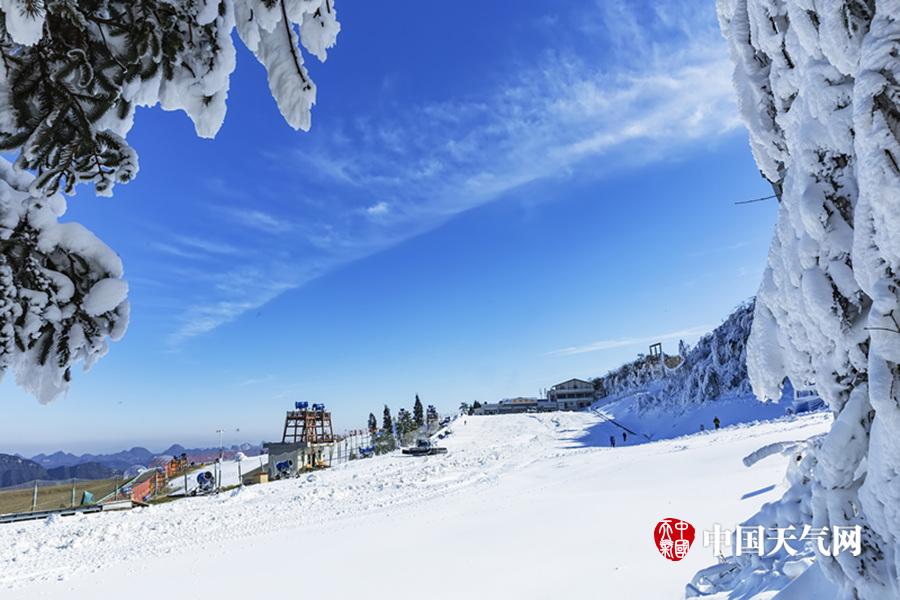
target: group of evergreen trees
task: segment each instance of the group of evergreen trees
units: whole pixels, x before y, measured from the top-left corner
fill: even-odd
[[[370,413],[368,419],[368,430],[372,435],[376,453],[381,454],[395,450],[399,446],[413,445],[419,435],[428,435],[437,429],[440,420],[438,411],[435,406],[429,404],[426,410],[417,394],[412,412],[404,408],[400,408],[394,418],[389,407],[385,405],[383,410],[382,423],[380,429],[374,413]]]
[[[477,400],[472,404],[465,402],[461,402],[459,409],[459,415],[473,415],[477,409],[481,408],[481,403]]]

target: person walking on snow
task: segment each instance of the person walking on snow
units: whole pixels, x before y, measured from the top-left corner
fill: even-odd
[[[720,421],[718,417],[716,416],[713,421],[716,430],[718,430],[720,427]]]

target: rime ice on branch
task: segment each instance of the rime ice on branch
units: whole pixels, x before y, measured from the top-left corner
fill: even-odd
[[[234,30],[267,70],[270,90],[287,122],[296,129],[308,130],[317,91],[303,61],[304,49],[323,62],[339,31],[333,0],[0,0],[0,151],[17,152],[16,165],[0,164],[0,375],[13,366],[20,384],[46,402],[67,389],[73,361],[84,360],[87,367],[106,351],[105,337],[118,338],[127,324],[126,288],[117,256],[81,226],[57,224],[66,203],[56,192],[72,193],[77,183],[93,183],[98,194],[110,196],[116,183],[128,183],[138,172],[138,156],[126,140],[138,106],[160,106],[165,110],[182,110],[192,119],[198,136],[214,137],[224,121],[230,76],[235,67]]]
[[[788,526],[808,512],[815,527],[863,526],[863,554],[818,558],[827,576],[839,585],[844,597],[900,598],[900,410],[900,274],[900,0],[718,0],[720,26],[730,45],[740,106],[758,166],[780,197],[779,217],[757,303],[748,350],[748,370],[755,393],[762,398],[776,398],[786,375],[798,384],[813,383],[836,415],[832,431],[803,452],[802,472],[780,505],[767,507],[759,516]]]

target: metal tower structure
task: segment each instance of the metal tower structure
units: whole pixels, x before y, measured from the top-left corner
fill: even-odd
[[[333,443],[334,439],[330,412],[325,410],[324,404],[313,404],[310,409],[308,402],[296,402],[294,410],[287,412],[286,416],[282,443],[305,443],[309,445]]]

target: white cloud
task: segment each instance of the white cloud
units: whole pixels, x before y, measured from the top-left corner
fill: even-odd
[[[371,217],[381,217],[387,214],[390,210],[389,204],[383,201],[380,201],[375,204],[370,206],[366,208],[366,214]]]
[[[522,66],[484,92],[408,108],[351,123],[331,141],[295,154],[306,172],[337,185],[390,197],[394,223],[415,234],[463,211],[491,201],[513,189],[534,181],[573,174],[601,173],[611,165],[643,163],[669,158],[691,143],[716,137],[740,127],[731,81],[731,67],[726,48],[714,26],[713,10],[698,15],[669,12],[648,24],[645,14],[637,18],[628,4],[616,3],[617,9],[601,11],[614,54],[631,39],[624,66],[605,64],[601,56],[582,56],[565,50],[548,50],[540,61]],[[650,34],[665,28],[676,30],[663,41],[649,41]],[[703,18],[703,25],[695,25],[690,36],[680,32],[689,30],[690,18]],[[634,38],[633,28],[641,29],[643,37]]]
[[[295,225],[290,219],[282,218],[260,210],[233,207],[225,209],[225,214],[229,216],[233,221],[243,226],[272,234],[280,234],[289,232],[295,229]]]
[[[583,345],[570,347],[548,352],[547,356],[567,356],[631,346],[652,344],[658,342],[669,341],[678,339],[687,341],[694,340],[711,331],[713,327],[704,325],[652,336],[633,338],[627,338],[600,340]]]
[[[530,60],[454,97],[415,106],[396,107],[395,103],[372,103],[374,113],[352,116],[324,136],[305,138],[302,149],[269,151],[279,158],[282,184],[301,173],[303,184],[315,183],[329,193],[315,209],[315,220],[284,218],[252,208],[227,209],[228,218],[244,227],[273,234],[263,255],[275,257],[269,263],[253,262],[253,268],[261,271],[257,283],[232,285],[237,272],[222,276],[215,287],[221,296],[192,305],[174,339],[179,342],[212,330],[327,271],[430,230],[454,215],[494,200],[513,189],[537,181],[571,176],[592,177],[622,165],[642,164],[679,155],[689,144],[716,138],[739,127],[727,50],[716,28],[714,9],[703,3],[637,3],[618,0],[597,0],[595,10],[586,16],[583,10],[541,21],[546,40],[569,40],[581,30],[590,52],[569,47],[548,48],[539,60]],[[612,340],[561,350],[556,354],[573,354],[645,342],[644,340]],[[222,181],[209,184],[225,192]],[[392,199],[372,203],[372,196]],[[308,245],[298,251],[298,238]]]
[[[233,245],[221,242],[190,236],[179,235],[174,237],[175,241],[184,246],[196,249],[209,254],[228,255],[234,255],[241,251]]]
[[[192,236],[174,235],[167,241],[157,241],[150,244],[153,249],[177,257],[190,260],[207,260],[216,255],[233,255],[239,252],[237,248],[229,244]]]

